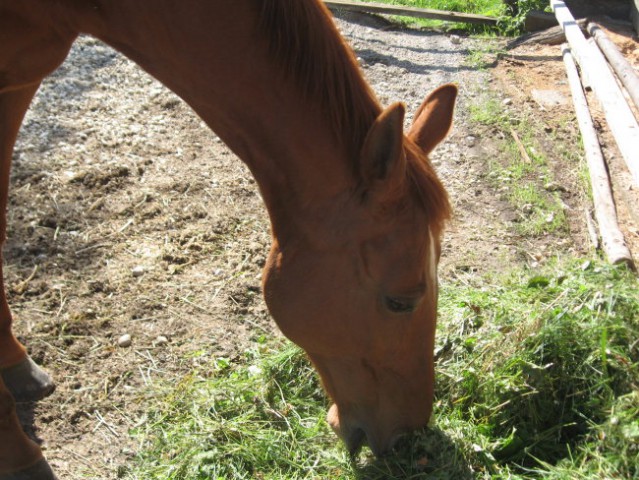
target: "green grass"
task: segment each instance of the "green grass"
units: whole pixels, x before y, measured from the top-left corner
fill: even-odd
[[[258,346],[233,362],[221,358],[174,385],[152,391],[146,401],[152,405],[143,424],[130,432],[140,445],[137,456],[120,476],[129,479],[449,479],[482,478],[508,479],[639,478],[639,303],[636,278],[623,267],[558,259],[541,272],[517,269],[500,278],[471,277],[443,283],[441,291],[436,400],[433,428],[414,433],[402,440],[390,457],[375,460],[366,449],[352,460],[324,421],[327,403],[316,377],[302,353],[290,344],[272,341]]]

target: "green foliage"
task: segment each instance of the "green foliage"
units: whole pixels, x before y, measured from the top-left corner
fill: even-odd
[[[522,33],[525,19],[528,13],[535,10],[540,11],[550,11],[549,2],[546,0],[513,0],[510,2],[513,7],[509,7],[506,12],[500,23],[502,33],[509,35],[516,35]]]

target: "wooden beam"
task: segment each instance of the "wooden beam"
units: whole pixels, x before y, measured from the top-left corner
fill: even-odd
[[[594,42],[589,44],[563,0],[551,0],[551,5],[559,23],[563,28],[566,38],[588,84],[591,85],[603,109],[608,124],[623,158],[632,176],[634,185],[639,187],[639,126],[620,88],[603,55]]]
[[[394,5],[343,0],[325,0],[324,2],[329,8],[338,10],[340,9],[361,12],[381,13],[386,14],[439,20],[464,23],[468,23],[490,25],[497,26],[498,19],[494,17],[446,11]]]
[[[524,31],[529,32],[534,32],[548,29],[557,26],[557,21],[554,15],[551,13],[540,11],[533,10],[527,13],[524,22]]]
[[[634,69],[610,38],[606,35],[601,27],[593,22],[588,23],[588,30],[607,59],[623,85],[627,91],[635,106],[639,109],[639,77]]]
[[[573,60],[570,48],[564,44],[562,48],[562,52],[578,122],[582,136],[587,162],[589,169],[595,209],[595,215],[598,223],[604,251],[610,262],[614,264],[624,263],[634,270],[634,264],[631,253],[626,245],[622,232],[619,228],[616,211],[610,185],[608,174],[599,142],[576,66]]]

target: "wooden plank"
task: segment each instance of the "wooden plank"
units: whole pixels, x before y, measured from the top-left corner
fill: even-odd
[[[614,264],[624,263],[634,270],[634,264],[631,253],[625,243],[623,235],[619,227],[608,175],[602,152],[579,76],[577,69],[572,57],[570,48],[564,44],[562,52],[579,126],[582,136],[587,162],[589,169],[595,209],[595,215],[598,223],[604,251],[610,262]]]
[[[468,23],[490,25],[497,25],[498,19],[494,17],[446,11],[394,5],[343,0],[324,0],[324,2],[330,9],[340,9],[361,12],[381,13],[386,14],[439,20],[464,23]]]
[[[610,38],[606,35],[601,27],[594,22],[590,22],[588,26],[588,30],[602,51],[623,85],[627,91],[635,106],[639,109],[639,77],[634,69]]]
[[[557,21],[555,17],[552,13],[534,10],[527,13],[524,22],[524,31],[529,32],[535,32],[548,29],[553,27],[557,25]]]
[[[634,185],[639,187],[639,125],[626,101],[620,88],[603,55],[594,42],[588,43],[572,15],[562,0],[551,0],[551,5],[559,23],[564,30],[566,38],[588,84],[591,85],[603,109],[608,124],[626,165],[632,176]]]
[[[566,41],[565,34],[561,26],[555,24],[555,26],[542,31],[526,34],[516,38],[507,44],[505,48],[508,50],[524,45],[536,44],[553,45],[560,45]],[[576,22],[585,33],[587,21],[586,19],[581,19]]]

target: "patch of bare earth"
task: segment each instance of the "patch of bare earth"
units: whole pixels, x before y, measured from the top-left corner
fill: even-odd
[[[532,113],[548,134],[546,143],[549,151],[559,153],[561,148],[576,151],[581,144],[578,127],[572,103],[571,95],[559,46],[534,45],[520,47],[510,51],[502,59],[494,70],[494,75],[505,94],[513,98],[517,107]],[[586,94],[608,168],[620,227],[636,262],[639,255],[639,188],[633,184],[632,177],[610,131],[603,111],[593,91],[587,90]],[[639,50],[636,36],[630,28],[600,17],[596,19],[626,58],[635,68],[639,68]],[[567,165],[561,161],[555,161],[552,166],[561,181],[569,181],[577,173],[575,165]],[[543,92],[557,93],[564,98],[556,102],[544,102]],[[585,212],[580,216],[571,214],[572,222],[585,222]],[[582,207],[592,211],[591,200],[586,200]],[[633,103],[629,100],[636,117],[639,118]]]
[[[270,242],[268,217],[249,171],[181,101],[123,57],[94,40],[83,38],[77,43],[64,65],[44,83],[26,118],[14,157],[5,262],[6,287],[16,319],[16,331],[35,359],[51,373],[59,386],[52,396],[37,404],[20,406],[24,425],[39,442],[60,478],[113,478],[136,452],[127,430],[144,420],[145,397],[157,382],[176,383],[196,366],[217,357],[232,358],[261,336],[279,335],[260,297],[260,274]],[[569,234],[526,238],[516,233],[519,208],[510,204],[489,177],[490,161],[500,155],[500,133],[472,125],[467,119],[468,107],[483,90],[497,87],[514,100],[511,110],[527,108],[546,119],[550,130],[539,132],[551,154],[556,141],[576,142],[575,123],[561,121],[571,108],[542,110],[528,97],[530,88],[548,82],[565,92],[564,74],[556,63],[557,51],[515,52],[535,59],[513,57],[493,70],[479,71],[465,62],[469,51],[482,41],[453,42],[443,34],[386,28],[388,24],[352,19],[338,24],[358,55],[363,71],[385,104],[402,99],[413,113],[429,91],[443,83],[457,81],[461,92],[454,131],[432,158],[451,195],[456,214],[446,235],[441,269],[444,278],[497,271],[514,262],[542,262],[556,251],[588,251],[582,199],[578,194],[575,165],[562,165],[559,157],[549,157],[553,168],[566,187],[563,195],[569,215]],[[131,335],[130,346],[121,346],[121,336]]]

